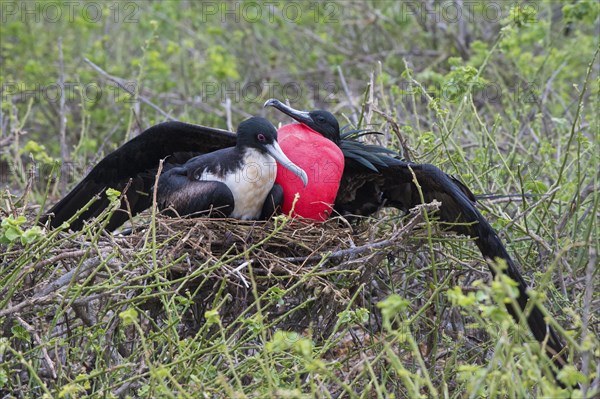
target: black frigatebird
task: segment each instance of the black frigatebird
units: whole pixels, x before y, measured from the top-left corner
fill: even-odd
[[[439,200],[441,204],[438,214],[440,221],[452,231],[473,237],[476,244],[485,258],[495,262],[500,259],[506,263],[505,273],[518,284],[519,296],[517,300],[519,310],[509,303],[508,311],[518,322],[520,313],[525,310],[529,299],[526,282],[495,231],[477,209],[473,193],[460,181],[448,175],[433,165],[408,162],[390,156],[390,150],[380,146],[367,144],[356,139],[363,133],[359,131],[352,131],[341,134],[337,119],[330,113],[324,110],[298,111],[275,99],[266,101],[265,106],[271,106],[275,108],[330,140],[341,148],[344,158],[344,170],[334,204],[335,211],[343,215],[369,215],[384,207],[393,207],[406,211],[419,204]],[[544,344],[549,357],[554,359],[554,363],[561,368],[566,363],[566,356],[563,352],[563,346],[557,334],[552,327],[547,324],[540,308],[534,304],[526,316],[528,324],[536,340]],[[496,275],[496,270],[490,266],[491,274]],[[305,167],[302,162],[298,162],[300,167]],[[290,158],[294,159],[293,154],[289,153]]]
[[[51,227],[56,227],[68,220],[95,196],[101,197],[69,226],[72,230],[82,229],[84,220],[99,215],[109,204],[104,192],[108,187],[126,191],[121,212],[114,213],[107,226],[107,230],[113,230],[125,222],[129,217],[149,207],[152,203],[151,194],[160,159],[168,158],[157,185],[157,201],[160,209],[170,208],[181,216],[213,209],[222,215],[242,219],[256,219],[269,216],[281,200],[281,188],[274,184],[276,173],[276,160],[300,178],[305,185],[308,181],[306,173],[291,162],[277,144],[277,131],[267,119],[254,117],[240,123],[237,135],[225,131],[177,122],[168,122],[151,127],[104,158],[90,172],[72,191],[48,211]],[[195,149],[196,153],[188,152]],[[194,156],[198,152],[203,154]]]
[[[283,150],[295,164],[302,164],[304,169],[310,174],[310,182],[305,187],[297,177],[280,168],[278,170],[276,181],[283,189],[282,212],[286,214],[292,213],[293,217],[300,217],[317,221],[326,221],[333,212],[333,205],[338,192],[340,183],[344,170],[344,154],[337,144],[314,130],[302,124],[295,123],[279,127],[278,132],[279,142]],[[295,193],[299,193],[299,199],[295,199]]]

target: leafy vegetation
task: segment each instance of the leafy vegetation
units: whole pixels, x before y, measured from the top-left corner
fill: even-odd
[[[4,187],[0,204],[0,392],[9,397],[352,397],[488,397],[593,397],[600,394],[599,291],[598,283],[600,155],[599,3],[592,0],[541,2],[199,2],[195,1],[47,2],[1,2],[0,46],[2,101],[0,119],[0,179]],[[490,283],[481,258],[468,238],[445,235],[421,218],[408,233],[395,236],[412,220],[387,211],[349,232],[335,222],[313,227],[303,247],[285,217],[266,223],[260,241],[241,239],[220,252],[206,249],[207,242],[228,242],[227,234],[214,236],[183,221],[177,226],[149,211],[137,224],[150,227],[128,239],[107,236],[99,230],[111,210],[81,233],[45,230],[35,225],[39,215],[103,156],[150,125],[170,118],[230,129],[251,114],[263,114],[275,122],[284,118],[261,108],[270,97],[289,100],[296,109],[328,108],[345,124],[382,131],[379,143],[398,150],[405,158],[434,164],[456,176],[480,196],[480,208],[501,235],[525,274],[535,282],[532,293],[568,345],[571,364],[557,374],[562,383],[581,385],[576,390],[560,388],[540,347],[506,312],[505,304],[515,298],[511,282],[499,277]],[[363,257],[334,256],[337,250],[385,242]],[[317,258],[296,269],[278,258],[306,256],[309,248]],[[256,231],[227,221],[221,230]],[[318,236],[340,238],[325,245]],[[299,253],[277,253],[285,246]]]

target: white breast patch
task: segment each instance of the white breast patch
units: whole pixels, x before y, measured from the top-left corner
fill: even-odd
[[[277,169],[277,165],[274,159],[269,155],[258,151],[254,149],[246,149],[242,163],[243,168],[228,173],[222,176],[208,172],[205,172],[197,179],[207,181],[219,181],[227,185],[233,194],[235,205],[231,217],[245,220],[252,219],[256,219],[260,217],[265,200],[273,185],[275,180]]]

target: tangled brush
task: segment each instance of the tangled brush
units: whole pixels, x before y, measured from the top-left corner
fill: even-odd
[[[114,235],[90,228],[81,233],[52,232],[42,241],[25,249],[17,243],[4,251],[2,270],[12,284],[5,284],[2,294],[4,301],[0,314],[4,321],[4,329],[21,328],[32,337],[32,341],[16,343],[20,350],[32,350],[40,360],[40,376],[55,377],[57,368],[72,367],[73,373],[86,371],[86,364],[97,361],[98,351],[82,350],[81,362],[73,364],[67,353],[75,348],[89,348],[100,338],[106,363],[116,367],[132,356],[140,336],[149,336],[164,328],[175,329],[179,336],[210,341],[211,336],[222,333],[234,335],[243,343],[251,320],[257,316],[268,328],[268,334],[280,331],[310,332],[317,339],[323,339],[334,333],[340,312],[357,307],[367,307],[376,315],[375,304],[389,294],[388,283],[377,283],[378,275],[390,258],[417,246],[418,240],[408,241],[419,229],[425,211],[438,206],[430,204],[415,209],[404,218],[389,216],[372,223],[350,223],[342,218],[334,218],[320,225],[279,217],[263,222],[200,218],[194,219],[151,218],[144,229],[134,228],[126,234]],[[49,337],[56,337],[69,344],[52,348],[40,344]],[[101,338],[87,336],[83,331],[97,330],[105,332]],[[380,320],[376,316],[368,322],[374,330],[380,328]],[[22,373],[14,378],[28,379],[26,370],[21,367]]]

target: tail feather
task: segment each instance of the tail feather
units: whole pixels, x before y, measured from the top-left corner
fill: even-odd
[[[428,177],[435,176],[436,183],[435,188],[436,192],[442,191],[442,208],[440,212],[442,220],[449,223],[460,221],[468,224],[450,225],[451,229],[459,233],[469,235],[474,238],[476,244],[485,258],[494,261],[501,259],[506,263],[507,267],[504,273],[518,284],[519,296],[517,300],[519,309],[510,304],[507,309],[517,322],[519,318],[519,313],[525,310],[530,298],[527,292],[528,286],[519,270],[498,236],[492,227],[476,208],[469,191],[466,187],[439,170],[434,171],[429,164],[425,169],[430,174],[421,180],[426,181]],[[563,352],[563,346],[557,334],[552,327],[547,324],[544,316],[538,305],[534,305],[526,316],[527,322],[530,329],[537,341],[546,343],[546,351],[549,356],[560,369],[568,362]],[[490,267],[491,274],[496,275],[494,268]],[[427,196],[435,197],[440,195],[435,193]]]
[[[507,266],[505,273],[518,284],[519,296],[517,300],[519,310],[509,303],[508,310],[515,320],[519,322],[519,313],[525,310],[530,298],[527,292],[528,286],[516,265],[493,228],[475,207],[474,196],[466,186],[434,166],[426,164],[410,164],[396,160],[392,161],[388,159],[386,163],[394,172],[382,170],[381,174],[387,174],[386,182],[384,188],[386,196],[390,196],[406,201],[406,193],[402,194],[396,188],[405,186],[407,179],[413,180],[412,173],[414,173],[422,191],[419,191],[413,181],[409,196],[411,202],[410,207],[421,203],[421,192],[426,203],[436,199],[443,203],[439,211],[439,216],[442,221],[448,223],[450,229],[460,234],[468,235],[474,238],[476,244],[485,258],[494,261],[498,259],[504,260]],[[559,368],[567,364],[564,348],[555,330],[547,324],[543,313],[538,305],[533,305],[526,317],[529,328],[537,341],[546,343],[546,351],[549,356]],[[495,275],[496,271],[490,266],[491,273]],[[410,171],[410,177],[406,176]]]
[[[526,307],[529,299],[527,291],[527,284],[510,256],[507,252],[500,239],[486,220],[482,217],[473,227],[476,232],[476,244],[484,256],[492,260],[501,259],[505,261],[507,267],[504,273],[513,280],[518,283],[519,297],[516,299],[522,312]],[[547,324],[544,315],[538,305],[534,305],[527,316],[527,322],[530,329],[537,341],[542,342],[546,341],[546,350],[549,357],[553,358],[555,363],[559,368],[565,365],[567,361],[564,353],[562,353],[564,348],[555,330]],[[508,311],[516,320],[519,317],[517,311],[513,306],[509,306]],[[495,274],[494,268],[490,270]]]

